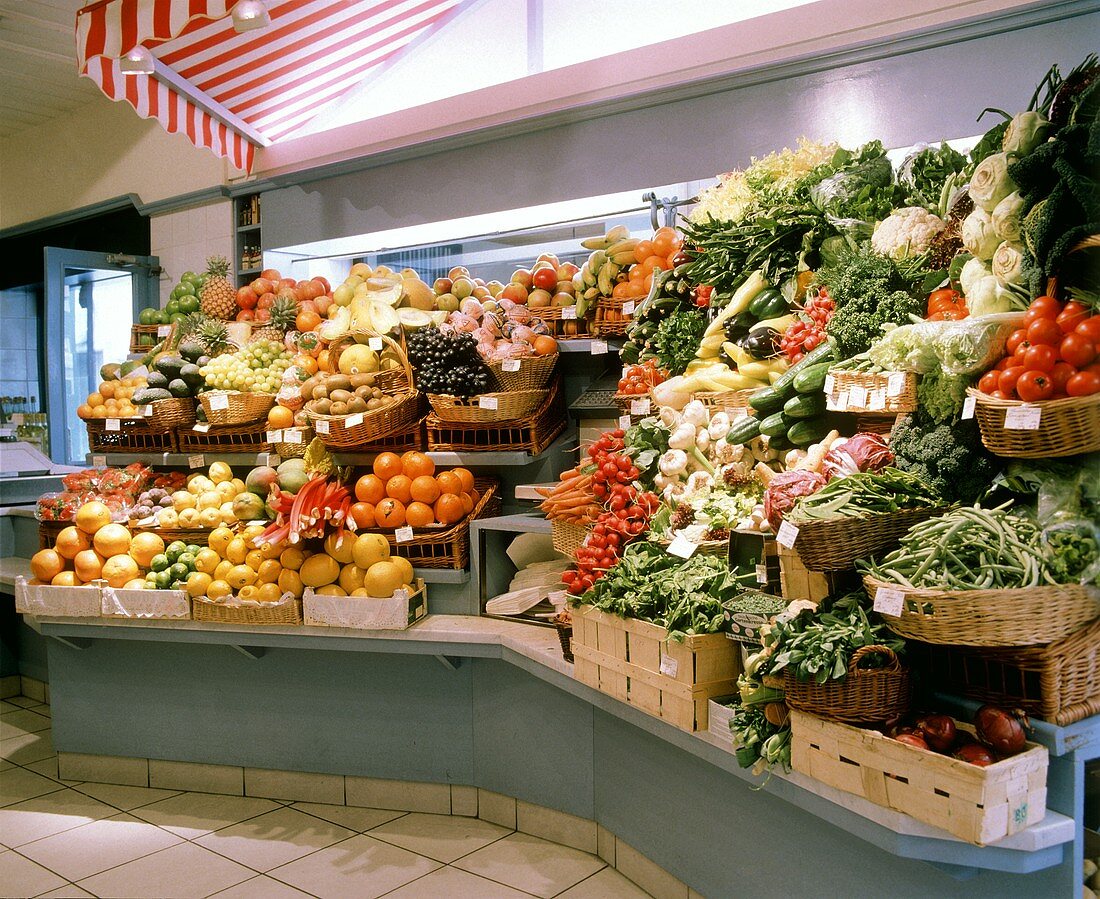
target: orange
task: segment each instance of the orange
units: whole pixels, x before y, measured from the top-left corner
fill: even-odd
[[[268,413],[268,424],[270,428],[279,430],[293,427],[294,421],[294,413],[289,409],[277,404],[272,406]]]
[[[405,506],[401,501],[391,498],[385,498],[375,508],[375,514],[377,525],[383,528],[396,528],[405,525]]]
[[[406,476],[402,474],[391,478],[386,483],[386,493],[388,497],[400,500],[403,504],[408,504],[411,499],[411,480]]]
[[[374,474],[384,481],[388,481],[389,479],[402,474],[403,468],[401,458],[393,452],[383,452],[375,458],[372,468]]]
[[[317,360],[305,353],[300,353],[292,359],[293,364],[303,371],[309,374],[315,374],[318,370]]]
[[[295,322],[297,329],[301,332],[307,332],[312,331],[320,325],[322,320],[319,314],[314,310],[306,310],[297,313]]]
[[[447,493],[439,498],[435,505],[434,510],[436,519],[445,524],[454,524],[464,516],[462,499],[458,495]]]
[[[128,554],[116,554],[107,559],[102,568],[102,575],[111,587],[119,588],[123,587],[130,581],[137,578],[141,572],[137,564]]]
[[[66,587],[81,586],[83,582],[78,579],[73,571],[62,571],[55,576],[50,582],[52,586],[64,586]]]
[[[353,504],[350,508],[349,513],[357,528],[370,528],[376,526],[375,507],[372,503],[361,501]]]
[[[328,373],[333,373],[331,358],[329,350],[325,349],[320,351],[317,358],[318,366],[319,370]]]
[[[81,581],[87,582],[101,577],[102,569],[105,559],[94,550],[90,549],[78,553],[74,559],[74,567],[76,575]]]
[[[545,335],[536,336],[533,346],[536,354],[541,356],[550,355],[558,352],[558,347],[557,342],[552,336]]]
[[[65,569],[65,558],[54,549],[43,549],[34,554],[30,561],[31,570],[35,578],[46,584]]]
[[[451,470],[451,473],[458,477],[461,483],[461,491],[469,493],[474,489],[474,476],[468,469],[459,467]]]
[[[420,528],[432,523],[435,518],[433,508],[429,505],[422,502],[411,502],[406,509],[406,521],[408,525],[414,528]]]
[[[478,490],[474,489],[469,491],[474,507],[478,504],[480,498],[480,494]]]
[[[433,504],[442,493],[436,479],[429,475],[425,474],[416,477],[412,480],[410,490],[411,498],[421,503]]]
[[[375,505],[386,497],[385,482],[375,474],[368,474],[359,478],[355,485],[354,492],[357,499],[361,502]]]
[[[131,535],[128,529],[120,524],[111,523],[104,526],[95,533],[93,540],[93,544],[96,551],[106,558],[128,553],[131,541]]]
[[[401,456],[403,474],[412,479],[422,476],[432,476],[435,471],[435,463],[424,453],[417,451],[409,451]]]
[[[130,556],[142,567],[147,569],[150,565],[153,557],[165,551],[165,545],[163,539],[155,533],[149,532],[140,532],[133,537],[129,549]]]
[[[91,547],[91,542],[87,534],[75,526],[68,526],[58,534],[55,545],[57,551],[64,559],[73,559],[77,553]]]
[[[464,514],[468,514],[472,511],[474,504],[471,494],[467,492],[464,492],[460,495],[463,505]]]
[[[86,534],[93,535],[102,527],[111,522],[111,514],[109,509],[103,502],[93,501],[84,504],[78,509],[75,520],[76,526]]]
[[[458,495],[463,492],[462,479],[452,471],[441,472],[436,478],[441,493]]]

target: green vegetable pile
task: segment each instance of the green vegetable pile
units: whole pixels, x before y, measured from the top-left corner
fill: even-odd
[[[670,372],[673,376],[682,374],[694,357],[707,326],[706,315],[700,310],[691,309],[673,312],[661,322],[651,342],[652,348],[661,366]]]
[[[655,476],[658,472],[658,462],[661,455],[667,450],[670,430],[655,417],[648,417],[627,429],[624,436],[624,447],[631,453],[633,463],[639,470],[638,481],[644,489],[652,489]]]
[[[789,724],[777,725],[768,720],[762,704],[737,705],[730,721],[730,727],[736,747],[735,754],[741,768],[754,767],[754,774],[765,768],[770,769],[779,765],[785,771],[789,771],[791,766],[791,730]]]
[[[931,508],[943,504],[938,495],[917,475],[890,467],[878,472],[859,472],[833,479],[817,492],[799,499],[786,518],[794,524],[815,520],[829,520],[895,512],[906,509]]]
[[[945,143],[937,147],[929,146],[914,152],[899,166],[898,181],[907,191],[902,206],[921,206],[943,215],[943,195],[945,186],[952,185],[969,173],[971,168],[966,157]]]
[[[998,469],[998,462],[982,447],[978,423],[973,419],[939,423],[922,410],[899,418],[890,436],[890,448],[895,455],[895,466],[919,477],[947,501],[971,503],[985,492]]]
[[[974,379],[967,375],[951,375],[935,370],[926,374],[917,383],[917,398],[919,404],[936,423],[945,423],[957,420],[960,416],[966,397],[966,390],[974,383]]]

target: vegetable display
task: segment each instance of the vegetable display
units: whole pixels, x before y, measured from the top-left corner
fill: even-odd
[[[858,472],[835,478],[814,493],[799,500],[785,517],[794,523],[890,513],[910,509],[935,507],[943,501],[916,475],[891,468],[886,468],[878,472]]]
[[[998,470],[998,462],[982,447],[978,426],[974,420],[956,420],[945,423],[937,422],[923,410],[899,418],[890,435],[890,447],[895,456],[896,467],[919,477],[947,501],[973,502],[983,493]]]

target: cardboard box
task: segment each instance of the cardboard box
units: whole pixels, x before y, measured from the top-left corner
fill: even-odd
[[[427,615],[427,599],[426,586],[423,580],[418,579],[412,592],[402,588],[389,598],[319,596],[311,589],[306,590],[303,599],[304,624],[311,625],[373,630],[404,630]]]

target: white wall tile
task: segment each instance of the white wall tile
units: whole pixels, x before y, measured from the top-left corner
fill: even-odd
[[[554,842],[594,854],[597,850],[597,825],[594,821],[519,800],[516,800],[517,828],[520,831]]]

